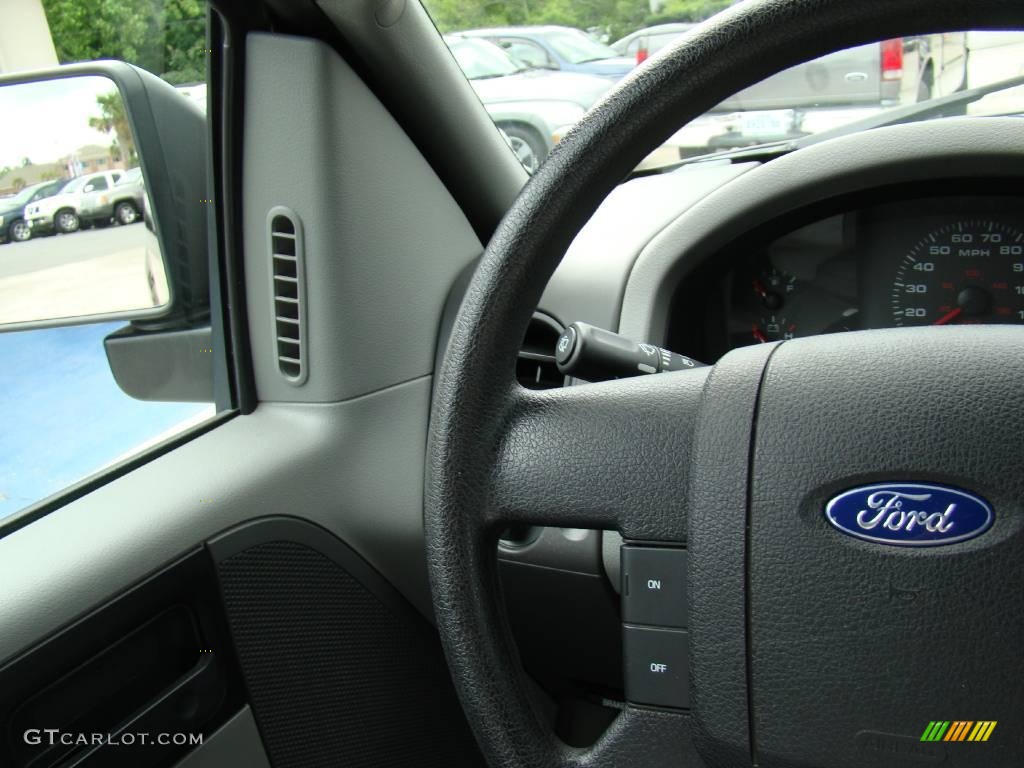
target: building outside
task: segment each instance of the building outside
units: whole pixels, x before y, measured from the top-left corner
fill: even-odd
[[[47,181],[71,177],[64,164],[60,162],[36,164],[30,163],[21,167],[0,169],[0,198],[15,194],[26,187]]]

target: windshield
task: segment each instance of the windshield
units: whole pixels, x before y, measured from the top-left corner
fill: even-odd
[[[874,128],[889,120],[902,122],[967,115],[978,116],[1024,113],[1024,88],[1018,83],[1002,89],[993,85],[1024,75],[1024,32],[963,31],[888,39],[840,51],[778,73],[728,98],[687,125],[678,125],[672,137],[648,156],[638,171],[673,166],[689,159],[768,145],[798,146],[814,137]],[[516,94],[516,115],[506,106],[507,93],[478,91],[493,120],[512,140],[514,149],[528,169],[536,168],[571,125],[564,120],[565,111],[552,118],[553,105],[561,101],[589,108],[635,66],[641,66],[694,31],[687,26],[704,22],[737,3],[733,0],[692,0],[652,3],[647,0],[566,3],[562,0],[533,0],[529,3],[496,4],[486,0],[422,0],[443,34],[466,29],[501,40],[510,26],[531,31],[530,39],[543,41],[563,58],[562,70],[572,69],[572,81],[562,72],[538,72]],[[482,40],[472,43],[456,36],[447,40],[470,80],[510,73],[518,64]],[[603,60],[617,55],[608,42],[630,59],[619,66]],[[995,91],[978,96],[978,89]]]
[[[126,171],[116,183],[119,185],[129,184],[137,182],[141,177],[141,168],[136,167]]]
[[[82,177],[75,178],[68,182],[60,191],[62,194],[65,193],[77,192],[84,186],[91,177],[82,176]]]
[[[498,46],[485,40],[480,39],[456,37],[445,39],[457,62],[469,80],[476,80],[506,76],[522,71],[525,67],[513,59]]]
[[[563,59],[573,64],[577,64],[617,57],[618,55],[614,50],[607,46],[598,42],[581,31],[577,30],[567,30],[561,31],[549,32],[545,37],[552,49]]]
[[[0,200],[4,205],[24,205],[30,200],[33,194],[41,188],[44,184],[38,184],[24,189],[12,196],[7,197]]]

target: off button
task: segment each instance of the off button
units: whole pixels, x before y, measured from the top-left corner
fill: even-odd
[[[687,631],[624,625],[625,692],[627,701],[637,704],[678,708],[689,708],[688,670],[689,660],[689,640]]]

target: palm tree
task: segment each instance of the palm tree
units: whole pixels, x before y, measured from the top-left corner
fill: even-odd
[[[100,108],[101,116],[89,118],[89,126],[105,133],[113,133],[115,142],[121,150],[122,159],[130,167],[138,164],[137,152],[124,105],[119,93],[117,90],[97,96],[97,102]]]

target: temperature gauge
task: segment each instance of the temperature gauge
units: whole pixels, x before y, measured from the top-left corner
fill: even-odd
[[[753,325],[752,330],[753,337],[757,342],[764,343],[793,339],[796,335],[796,324],[781,315],[773,314],[761,319]]]

